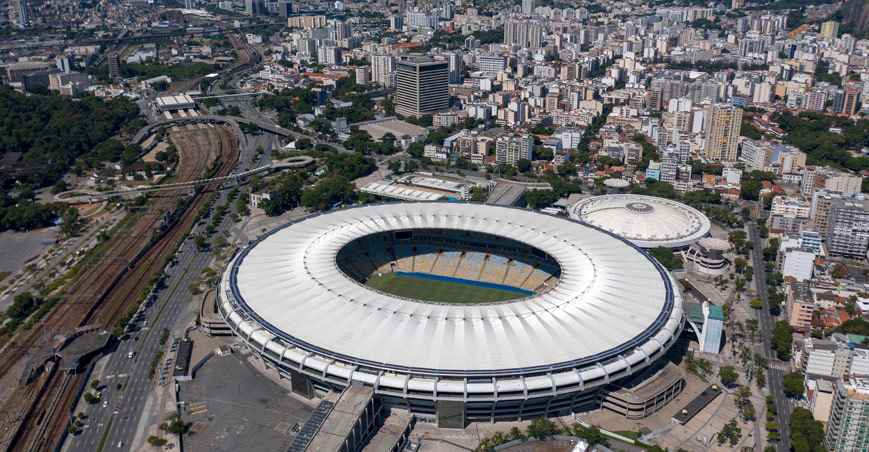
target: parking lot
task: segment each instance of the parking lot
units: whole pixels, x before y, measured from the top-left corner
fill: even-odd
[[[197,372],[194,380],[181,383],[180,398],[185,404],[184,420],[193,423],[191,435],[185,437],[185,449],[191,451],[285,450],[290,443],[295,425],[304,423],[314,409],[290,395],[287,390],[261,374],[247,362],[247,356],[237,353],[226,356],[214,356]]]

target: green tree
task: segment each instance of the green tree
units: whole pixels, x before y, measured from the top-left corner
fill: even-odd
[[[680,257],[673,253],[672,249],[663,247],[657,247],[649,250],[649,254],[650,254],[669,270],[677,270],[683,268],[683,263]]]
[[[188,423],[184,422],[182,418],[176,414],[175,414],[168,417],[166,421],[160,424],[159,429],[181,436],[188,433],[193,423]]]
[[[606,445],[608,444],[608,439],[600,430],[594,427],[586,427],[577,423],[569,431],[575,436],[583,439],[587,441],[589,446],[592,446],[597,444]]]
[[[163,438],[156,436],[152,435],[147,438],[147,442],[151,445],[155,447],[161,447],[167,444],[167,440]]]
[[[337,204],[351,201],[353,199],[354,191],[353,185],[344,176],[330,176],[320,180],[313,186],[303,191],[301,198],[302,205],[311,210],[326,210]]]
[[[773,331],[772,346],[775,351],[778,358],[782,360],[786,360],[790,358],[792,352],[791,348],[793,339],[792,335],[793,331],[787,321],[781,320],[775,323]]]
[[[559,198],[557,194],[552,190],[530,190],[525,193],[526,202],[528,207],[534,209],[541,209],[549,206],[556,202]]]
[[[85,219],[81,218],[79,212],[76,208],[71,207],[66,209],[61,217],[62,221],[61,226],[61,231],[64,236],[69,237],[73,237],[78,235],[86,221]]]
[[[68,184],[62,179],[60,179],[52,186],[51,191],[52,194],[56,194],[61,193],[67,190],[68,190]]]
[[[300,203],[304,181],[302,177],[296,173],[284,173],[272,181],[272,189],[269,193],[270,199],[263,200],[260,204],[260,206],[268,216],[277,216],[298,206]]]
[[[736,370],[733,366],[724,366],[719,369],[719,377],[723,385],[728,387],[733,386],[737,382],[738,378],[738,374]]]
[[[736,419],[734,418],[724,425],[721,431],[717,435],[717,441],[719,446],[724,444],[726,442],[732,447],[738,444],[742,434],[741,428],[739,426]]]
[[[558,428],[555,423],[545,418],[535,418],[528,427],[527,432],[530,437],[540,440],[550,437],[558,433]]]
[[[790,434],[792,449],[796,452],[824,452],[824,430],[823,426],[820,422],[815,420],[811,412],[803,407],[797,407],[793,409],[790,418]]]
[[[790,398],[802,398],[804,391],[804,384],[805,378],[803,374],[798,372],[784,374],[783,381],[783,389],[786,396]]]

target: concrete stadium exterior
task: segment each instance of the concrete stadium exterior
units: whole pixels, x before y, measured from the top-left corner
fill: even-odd
[[[441,426],[461,426],[468,421],[494,421],[570,414],[597,406],[605,388],[654,364],[675,342],[683,327],[682,299],[673,277],[656,261],[628,241],[600,229],[563,218],[520,209],[473,204],[443,203],[399,203],[349,208],[314,216],[277,228],[237,253],[220,280],[218,307],[231,329],[298,390],[310,393],[313,387],[339,389],[355,382],[371,386],[384,402],[423,415],[436,416]],[[520,242],[548,254],[558,262],[562,273],[557,284],[543,293],[517,300],[484,304],[442,304],[401,298],[371,289],[343,273],[335,261],[339,251],[349,243],[367,235],[426,229],[481,232]]]

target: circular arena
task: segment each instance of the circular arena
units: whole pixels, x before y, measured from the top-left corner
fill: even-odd
[[[513,208],[457,203],[398,203],[348,208],[314,216],[275,229],[237,253],[222,277],[217,305],[231,329],[296,388],[340,389],[354,382],[370,386],[382,402],[436,418],[443,424],[563,415],[596,407],[605,388],[654,364],[672,345],[683,328],[682,298],[673,279],[661,265],[631,243],[608,232],[564,218]]]
[[[630,241],[642,248],[684,248],[709,234],[711,224],[707,216],[698,210],[682,203],[664,198],[643,195],[623,194],[613,194],[587,198],[573,205],[570,210],[571,217],[582,222],[613,233]]]

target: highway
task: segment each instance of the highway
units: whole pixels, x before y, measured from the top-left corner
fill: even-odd
[[[790,432],[789,428],[790,412],[790,404],[783,391],[783,377],[784,373],[781,369],[781,365],[771,346],[771,339],[775,320],[769,312],[769,302],[766,284],[766,272],[762,253],[763,247],[763,241],[759,236],[756,225],[752,220],[748,225],[749,237],[753,245],[752,254],[754,275],[753,276],[759,296],[763,302],[763,308],[758,311],[760,323],[760,335],[762,339],[763,355],[767,357],[769,364],[767,371],[767,382],[770,392],[774,397],[777,410],[777,421],[781,438],[777,445],[777,450],[784,452],[790,451]],[[785,367],[790,363],[784,363]]]
[[[102,402],[88,406],[84,411],[87,417],[82,434],[67,437],[65,449],[71,452],[97,452],[103,443],[102,451],[129,450],[133,444],[142,416],[148,416],[151,410],[146,404],[152,391],[159,381],[159,370],[152,380],[150,373],[151,366],[155,356],[163,349],[164,356],[158,365],[158,369],[171,354],[169,350],[171,339],[164,344],[160,344],[161,332],[165,329],[172,331],[184,326],[176,324],[181,319],[185,318],[185,310],[196,310],[198,306],[191,306],[191,295],[188,288],[212,259],[211,251],[199,252],[192,240],[186,240],[177,253],[177,264],[167,269],[166,287],[161,291],[152,306],[145,311],[146,326],[141,331],[132,333],[130,339],[120,342],[117,349],[110,355],[103,371],[101,381],[105,386],[102,397],[108,404],[104,408]],[[275,141],[273,135],[263,135],[249,138],[241,153],[237,170],[243,171],[262,162],[253,162],[256,148],[261,145],[268,151]],[[231,220],[228,214],[217,233],[221,234],[231,226]],[[225,202],[227,193],[222,191],[215,205]],[[137,356],[130,360],[127,354],[133,350]],[[267,151],[262,160],[269,159]],[[123,384],[122,390],[117,388],[118,383]],[[167,384],[174,384],[169,376]]]

